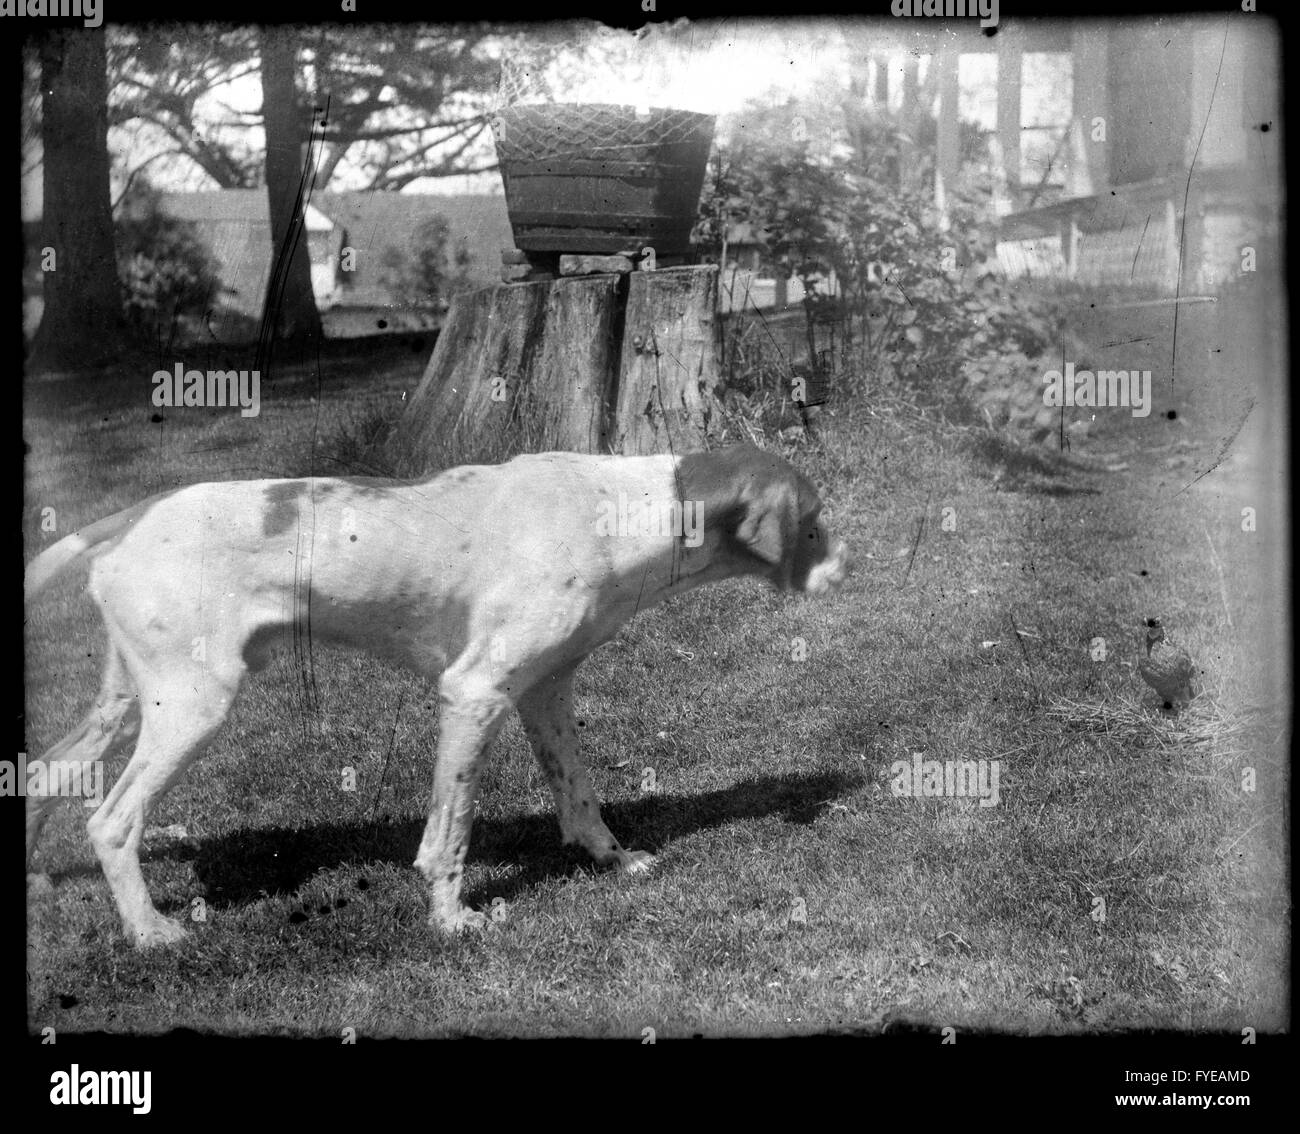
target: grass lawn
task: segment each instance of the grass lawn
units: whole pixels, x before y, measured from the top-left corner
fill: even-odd
[[[883,1029],[895,1024],[1034,1032],[1288,1027],[1289,607],[1282,596],[1288,532],[1273,478],[1280,456],[1270,433],[1193,485],[1232,428],[1223,390],[1164,384],[1150,419],[1102,410],[1088,444],[1063,455],[943,422],[885,396],[825,417],[822,444],[789,450],[828,500],[832,529],[856,551],[857,572],[830,600],[783,599],[754,580],[707,587],[636,619],[580,671],[577,700],[586,758],[609,825],[625,845],[660,856],[647,877],[601,874],[560,845],[547,791],[516,719],[504,729],[485,777],[465,881],[468,903],[498,909],[489,932],[447,939],[426,928],[422,881],[412,866],[432,780],[437,695],[427,683],[366,657],[317,650],[310,694],[287,657],[250,682],[214,746],[155,812],[147,851],[143,868],[159,909],[196,915],[185,943],[142,956],[127,941],[84,829],[84,808],[66,804],[51,817],[34,865],[54,882],[28,895],[29,1027],[155,1031],[181,1026],[224,1032],[393,1035],[749,1035]],[[41,531],[42,509],[53,508],[60,536],[161,489],[204,480],[360,472],[338,438],[415,387],[426,354],[396,347],[357,359],[283,371],[253,420],[227,410],[168,410],[155,421],[148,373],[30,383],[25,392],[27,558],[56,537]],[[76,572],[26,613],[27,753],[37,757],[76,722],[96,690],[104,635]],[[1167,716],[1134,670],[1145,618],[1156,613],[1205,669],[1204,692],[1181,716]],[[999,802],[896,796],[891,764],[922,759],[999,761]],[[1256,531],[1243,531],[1242,507],[1256,508]],[[356,791],[341,790],[343,768],[356,769]]]

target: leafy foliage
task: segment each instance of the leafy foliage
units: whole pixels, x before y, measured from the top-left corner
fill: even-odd
[[[945,399],[965,387],[969,362],[991,373],[1007,354],[1033,357],[1055,340],[1059,320],[1051,304],[1002,286],[995,269],[995,234],[989,222],[989,194],[973,164],[949,195],[949,225],[944,229],[929,193],[909,170],[917,161],[911,139],[895,118],[843,107],[849,125],[816,123],[814,108],[756,108],[739,137],[720,147],[710,167],[696,236],[710,257],[721,257],[725,242],[737,233],[761,242],[764,266],[785,278],[798,278],[804,286],[810,353],[818,365],[827,365],[816,348],[833,340],[830,362],[840,387],[861,390],[877,382],[902,381],[937,399]]]
[[[462,242],[454,251],[448,249],[450,232],[447,220],[441,216],[433,216],[420,223],[412,235],[409,254],[395,248],[389,250],[383,263],[380,277],[381,283],[403,302],[412,306],[427,307],[446,307],[450,294],[464,286],[472,256]]]

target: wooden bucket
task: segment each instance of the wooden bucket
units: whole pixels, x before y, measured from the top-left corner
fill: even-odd
[[[604,104],[517,105],[500,111],[492,123],[516,247],[526,252],[577,253],[617,253],[652,246],[658,255],[682,255],[688,251],[714,128],[714,116],[659,107],[639,114],[635,107]]]

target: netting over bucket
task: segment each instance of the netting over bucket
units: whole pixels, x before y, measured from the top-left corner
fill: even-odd
[[[595,159],[618,157],[625,160],[650,159],[657,155],[672,160],[663,147],[682,147],[678,160],[689,160],[701,148],[706,159],[714,128],[714,116],[681,110],[597,104],[555,104],[543,105],[518,105],[500,110],[493,118],[493,132],[500,161],[533,161],[551,159]]]
[[[555,65],[560,49],[553,47],[546,51],[535,47],[529,59],[525,61],[507,56],[501,59],[501,69],[496,98],[496,109],[520,104],[550,102],[555,101],[554,83],[548,74]]]

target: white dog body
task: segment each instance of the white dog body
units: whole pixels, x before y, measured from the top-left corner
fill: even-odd
[[[432,809],[416,862],[430,885],[430,922],[450,930],[482,924],[483,916],[461,905],[460,887],[481,766],[507,710],[517,707],[554,796],[564,841],[580,843],[601,863],[635,871],[649,865],[650,855],[624,850],[606,827],[579,756],[572,711],[572,677],[577,665],[639,610],[715,578],[761,574],[781,588],[820,593],[840,583],[849,567],[842,544],[832,547],[817,517],[820,504],[811,485],[781,459],[747,447],[713,453],[629,458],[553,453],[520,457],[501,466],[465,466],[416,483],[346,478],[208,483],[160,495],[65,538],[37,557],[26,571],[28,600],[81,559],[92,559],[89,588],[104,617],[110,645],[100,694],[81,726],[45,755],[46,762],[86,764],[138,738],[134,756],[87,826],[128,932],[144,947],[180,938],[182,927],[152,907],[137,856],[149,810],[216,733],[249,670],[261,669],[278,643],[328,641],[364,649],[439,680],[441,715]],[[701,527],[695,539],[607,521],[630,501],[679,522],[684,513]],[[29,860],[53,797],[31,797],[27,808]]]

